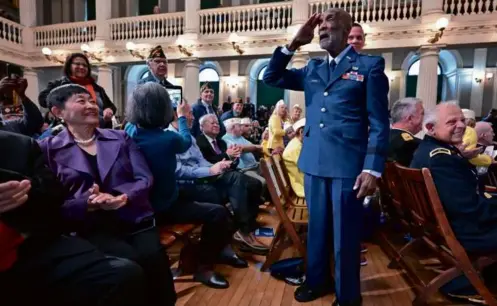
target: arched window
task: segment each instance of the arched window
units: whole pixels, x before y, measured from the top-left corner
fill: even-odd
[[[199,81],[202,82],[219,82],[220,78],[218,73],[217,72],[217,71],[212,68],[205,68],[200,71],[199,77]]]
[[[266,66],[264,67],[260,70],[260,71],[258,75],[258,79],[257,77],[258,80],[263,80],[263,76],[267,68],[267,66]]]
[[[413,63],[410,67],[408,71],[408,75],[411,76],[418,76],[419,74],[420,65],[420,61],[418,59],[417,61]],[[442,74],[442,70],[441,69],[440,64],[438,64],[437,71],[437,75],[441,75]]]
[[[148,70],[147,70],[141,75],[140,79],[144,79],[148,77],[150,75],[150,71]]]

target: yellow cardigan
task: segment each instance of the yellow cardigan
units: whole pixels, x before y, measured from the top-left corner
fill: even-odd
[[[282,127],[282,123],[281,118],[277,115],[273,114],[270,118],[268,123],[269,131],[268,148],[271,149],[275,149],[279,147],[284,148],[284,137],[286,133],[285,132]]]
[[[304,186],[304,174],[298,169],[297,164],[300,153],[302,148],[302,144],[300,140],[295,136],[288,144],[284,151],[282,156],[289,176],[290,184],[293,190],[298,197],[305,197]]]
[[[478,139],[475,129],[468,126],[465,131],[463,138],[463,143],[467,145],[466,149],[472,149],[476,148]],[[470,160],[470,163],[474,165],[474,166],[489,167],[492,163],[492,157],[489,156],[485,154],[480,154],[474,158]]]

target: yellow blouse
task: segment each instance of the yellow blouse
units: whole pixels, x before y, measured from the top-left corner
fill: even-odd
[[[268,148],[271,149],[275,149],[279,147],[284,148],[284,141],[285,131],[283,130],[281,118],[277,115],[273,114],[270,118],[268,123],[269,131]]]
[[[470,150],[476,148],[478,140],[477,134],[474,128],[467,126],[463,138],[463,143],[467,145],[466,149]],[[470,160],[470,163],[476,166],[489,167],[492,163],[492,157],[489,156],[485,154],[480,154],[474,158]]]
[[[290,184],[295,193],[299,197],[305,197],[304,186],[304,174],[298,169],[297,164],[300,154],[302,147],[302,142],[295,136],[288,144],[284,151],[282,156],[289,175]]]

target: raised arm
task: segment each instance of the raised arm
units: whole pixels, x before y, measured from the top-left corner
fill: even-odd
[[[174,150],[176,154],[180,154],[186,152],[190,147],[192,143],[192,136],[188,127],[187,121],[186,117],[182,116],[178,118],[178,129],[179,129],[178,133],[172,133],[174,138],[173,150]]]

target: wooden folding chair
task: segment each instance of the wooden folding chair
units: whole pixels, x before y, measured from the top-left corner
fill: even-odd
[[[284,163],[282,156],[280,154],[276,154],[271,157],[274,165],[275,165],[277,171],[275,171],[276,178],[278,183],[281,187],[284,196],[295,206],[307,206],[305,198],[299,197],[296,195],[291,186],[288,171]]]
[[[423,231],[422,241],[436,254],[440,261],[449,267],[425,285],[424,281],[413,287],[417,295],[412,305],[425,305],[429,297],[435,293],[443,286],[462,274],[466,276],[477,291],[485,300],[488,305],[497,306],[497,301],[487,288],[479,274],[485,267],[495,262],[497,258],[496,254],[488,254],[488,256],[479,256],[475,254],[468,254],[455,237],[445,213],[437,192],[433,179],[429,170],[425,168],[421,170],[411,169],[396,165],[398,173],[402,180],[404,186],[406,202],[414,223],[418,225]]]
[[[266,260],[261,268],[262,271],[266,271],[270,265],[280,258],[283,250],[293,245],[304,259],[306,255],[305,247],[296,230],[296,226],[301,225],[307,225],[308,221],[308,214],[307,207],[301,207],[293,206],[284,195],[280,186],[276,178],[276,167],[271,159],[261,159],[260,163],[263,175],[266,180],[268,189],[280,221],[278,226],[268,254]],[[290,239],[290,243],[286,242]]]

